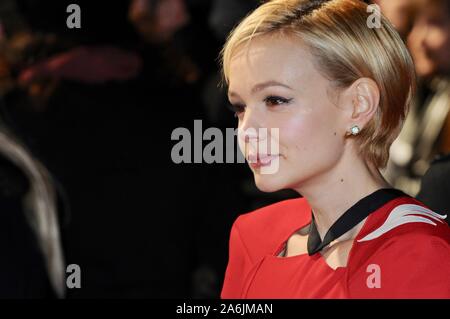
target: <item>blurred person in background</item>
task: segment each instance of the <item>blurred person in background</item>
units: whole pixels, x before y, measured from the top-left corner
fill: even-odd
[[[407,38],[407,43],[414,60],[417,74],[419,78],[419,89],[404,126],[400,135],[391,148],[391,157],[387,169],[383,172],[385,176],[392,184],[413,196],[418,194],[420,187],[420,179],[424,175],[433,159],[443,154],[450,152],[450,92],[450,2],[443,0],[419,0],[410,3],[415,5],[415,9],[408,12],[413,12],[413,27]]]
[[[440,131],[436,142],[437,154],[421,180],[421,186],[417,198],[425,203],[433,209],[437,209],[448,214],[450,210],[450,200],[448,194],[450,194],[450,84],[450,3],[446,1],[429,1],[422,22],[425,26],[418,30],[416,38],[411,38],[410,42],[418,47],[412,53],[416,52],[417,70],[425,79],[431,78],[430,88],[432,93],[435,92],[429,104],[437,110],[429,115],[434,115],[434,119],[429,121],[437,126],[436,130]],[[449,223],[450,217],[446,217]],[[419,49],[421,44],[423,50]]]

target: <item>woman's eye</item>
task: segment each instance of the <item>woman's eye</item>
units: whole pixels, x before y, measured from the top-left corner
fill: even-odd
[[[264,101],[267,106],[275,106],[288,103],[293,99],[287,99],[282,97],[276,96],[269,96],[264,99]]]
[[[245,106],[241,104],[232,104],[228,103],[228,108],[233,112],[235,117],[237,117],[245,110]]]

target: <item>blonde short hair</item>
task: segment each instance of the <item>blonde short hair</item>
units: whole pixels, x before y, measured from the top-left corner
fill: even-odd
[[[355,138],[359,149],[359,154],[379,168],[385,168],[388,162],[390,146],[399,134],[409,110],[410,101],[415,91],[415,72],[411,56],[401,38],[392,25],[382,15],[379,27],[368,27],[368,21],[371,14],[364,2],[356,0],[273,0],[263,4],[250,14],[231,32],[221,53],[222,69],[225,82],[229,82],[229,67],[231,59],[237,50],[244,44],[249,44],[252,38],[265,35],[280,34],[298,36],[314,57],[318,70],[331,81],[336,89],[347,88],[358,79],[363,77],[370,78],[376,82],[380,91],[380,102],[376,114]]]

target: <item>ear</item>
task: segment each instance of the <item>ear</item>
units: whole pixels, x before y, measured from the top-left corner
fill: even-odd
[[[347,132],[350,132],[352,127],[357,125],[361,132],[378,110],[380,99],[380,91],[375,81],[369,78],[361,78],[356,81],[342,93],[340,102],[342,107],[347,111],[346,114],[345,123]]]

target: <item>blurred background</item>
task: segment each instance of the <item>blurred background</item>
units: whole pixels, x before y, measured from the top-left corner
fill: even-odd
[[[228,240],[232,222],[240,214],[268,204],[299,195],[287,190],[268,194],[259,192],[254,185],[252,175],[246,164],[174,164],[170,157],[172,146],[171,133],[175,128],[185,127],[193,131],[194,119],[201,119],[203,128],[216,127],[223,131],[236,126],[236,120],[228,109],[225,89],[220,87],[219,52],[233,26],[259,4],[258,0],[151,0],[89,1],[1,0],[0,5],[0,259],[0,298],[165,298],[169,297],[212,298],[219,297],[228,256]],[[414,58],[419,79],[419,90],[400,136],[392,146],[389,166],[382,172],[393,185],[418,198],[437,211],[450,211],[450,15],[450,3],[446,0],[377,0],[378,4],[405,40]],[[81,270],[81,288],[65,289],[66,265],[77,264]],[[81,9],[81,28],[69,29],[66,24],[68,4],[77,3]]]

